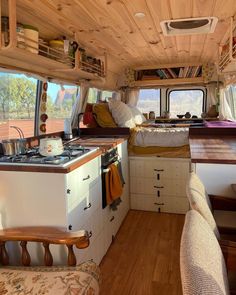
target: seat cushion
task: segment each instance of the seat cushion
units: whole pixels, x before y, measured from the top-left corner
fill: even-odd
[[[96,264],[91,261],[89,261],[74,267],[4,267],[0,268],[0,294],[30,294],[34,295],[39,294],[55,295],[66,294],[87,294],[91,295],[99,293],[99,270]]]
[[[229,287],[224,259],[221,249],[215,236],[205,219],[195,210],[191,210],[186,215],[185,223],[182,234],[180,252],[180,259],[181,279],[183,291],[183,295],[229,295]]]
[[[218,227],[223,227],[232,228],[236,229],[236,211],[228,211],[218,210],[214,210],[214,216],[216,223]]]

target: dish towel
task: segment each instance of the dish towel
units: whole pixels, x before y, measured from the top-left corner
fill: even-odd
[[[118,205],[116,200],[121,196],[123,191],[121,177],[120,179],[120,174],[116,164],[114,162],[107,167],[109,170],[105,177],[106,191],[106,201],[107,205],[111,205],[115,200],[116,207]],[[120,203],[121,200],[117,202]]]

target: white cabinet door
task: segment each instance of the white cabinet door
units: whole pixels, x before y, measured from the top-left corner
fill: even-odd
[[[231,184],[235,184],[236,182],[236,165],[224,164],[214,164],[196,163],[195,168],[196,166],[196,173],[200,178],[204,184],[206,189],[209,194],[213,194],[218,195],[230,197],[235,197],[235,193],[232,189]]]

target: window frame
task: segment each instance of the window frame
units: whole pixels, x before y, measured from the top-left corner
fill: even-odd
[[[159,90],[160,94],[160,99],[159,108],[160,112],[159,110],[159,116],[161,116],[162,110],[161,111],[162,101],[162,93],[161,88],[154,87],[156,88],[153,87],[149,88],[151,87],[146,88],[148,87],[144,88],[146,87],[138,89],[141,91],[142,90],[151,90],[151,89],[155,90]],[[158,117],[156,114],[154,115],[157,117]]]
[[[202,92],[203,94],[202,112],[202,113],[206,112],[207,106],[207,88],[203,86],[198,86],[200,87],[184,87],[172,88],[168,88],[166,91],[166,111],[169,112],[170,110],[170,96],[171,92],[176,91],[186,91],[197,90]]]

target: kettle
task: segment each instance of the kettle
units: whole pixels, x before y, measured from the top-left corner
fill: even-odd
[[[40,139],[39,152],[42,156],[56,156],[62,154],[64,150],[62,142],[62,139],[58,137],[53,137],[55,138],[44,138]]]

